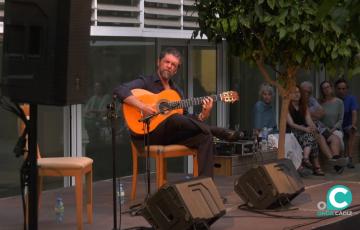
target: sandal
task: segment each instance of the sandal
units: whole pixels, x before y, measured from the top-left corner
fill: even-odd
[[[302,162],[303,166],[308,168],[311,169],[313,168],[313,166],[308,158],[303,158]]]
[[[324,176],[325,174],[322,170],[321,168],[314,168],[313,175],[320,176]]]
[[[300,166],[297,170],[298,174],[299,172],[300,177],[306,177],[311,175],[312,174],[310,170],[302,166]]]

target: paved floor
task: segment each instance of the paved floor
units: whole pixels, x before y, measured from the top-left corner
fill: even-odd
[[[291,209],[286,211],[268,212],[264,214],[256,213],[245,210],[241,210],[237,207],[243,203],[239,197],[234,191],[233,186],[233,182],[237,177],[216,177],[214,181],[221,195],[227,199],[226,206],[227,214],[212,224],[211,229],[239,229],[243,230],[250,229],[311,229],[321,226],[325,226],[330,223],[337,222],[346,227],[346,221],[350,224],[345,229],[357,229],[360,224],[360,216],[355,216],[359,214],[360,198],[360,164],[354,169],[348,169],[341,176],[328,171],[325,177],[321,177],[311,176],[303,179],[305,186],[305,191],[298,195],[291,203]],[[50,190],[43,192],[42,197],[41,207],[39,211],[38,229],[76,229],[76,222],[74,192],[74,188],[65,188],[63,189]],[[336,184],[346,185],[351,189],[353,196],[352,206],[354,206],[352,216],[341,216],[325,220],[309,219],[315,217],[318,211],[317,204],[321,201],[326,201],[326,194],[329,188]],[[84,223],[84,229],[112,229],[113,225],[112,198],[112,180],[106,180],[94,183],[94,220],[93,224]],[[14,197],[0,198],[0,229],[12,230],[13,229],[22,229],[23,222],[21,200],[19,196]],[[125,186],[126,200],[123,210],[127,210],[129,206],[140,202],[144,199],[146,189],[144,176],[139,176],[139,180],[137,200],[133,202],[129,201],[131,185],[131,177],[121,179]],[[151,227],[142,216],[132,216],[128,214],[122,214],[121,229],[142,226]],[[64,199],[65,211],[64,221],[60,223],[55,222],[54,206],[56,198],[60,196]],[[169,178],[170,183],[183,178],[185,175],[171,174]],[[86,216],[84,213],[84,221],[86,221]],[[345,222],[338,222],[344,219]],[[153,191],[155,186],[152,184]],[[346,220],[354,220],[352,222]]]

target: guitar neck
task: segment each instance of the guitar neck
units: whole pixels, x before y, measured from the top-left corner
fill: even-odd
[[[212,101],[217,101],[221,100],[220,94],[216,95],[204,96],[203,97],[191,98],[178,101],[169,102],[168,105],[173,109],[180,109],[190,107],[196,105],[201,105],[203,100],[206,98],[210,97],[214,100]]]

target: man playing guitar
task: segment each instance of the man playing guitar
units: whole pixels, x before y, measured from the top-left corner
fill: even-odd
[[[198,149],[199,171],[199,175],[208,176],[213,177],[213,157],[215,149],[213,143],[213,135],[222,139],[232,140],[236,140],[240,138],[240,133],[217,127],[210,126],[202,122],[209,117],[213,104],[213,97],[204,97],[201,102],[202,106],[202,112],[196,115],[188,114],[185,109],[183,113],[176,113],[172,114],[165,119],[150,132],[149,136],[151,144],[158,144],[162,145],[179,144]],[[114,92],[120,100],[122,102],[132,107],[141,112],[142,116],[158,113],[158,108],[150,104],[146,104],[133,94],[133,89],[144,89],[154,94],[158,94],[167,90],[175,90],[181,99],[184,98],[182,90],[176,85],[172,78],[176,73],[181,63],[181,55],[179,51],[173,48],[168,48],[162,52],[157,62],[157,69],[156,74],[149,76],[142,76],[132,81],[122,84],[115,88]],[[143,134],[132,132],[131,134],[133,139],[143,140]]]

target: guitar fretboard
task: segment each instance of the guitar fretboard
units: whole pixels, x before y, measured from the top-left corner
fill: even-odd
[[[200,105],[205,98],[210,97],[215,101],[221,100],[220,94],[216,95],[213,95],[200,97],[194,98],[190,98],[178,101],[168,102],[166,108],[167,110],[178,109],[186,108],[195,105]]]

